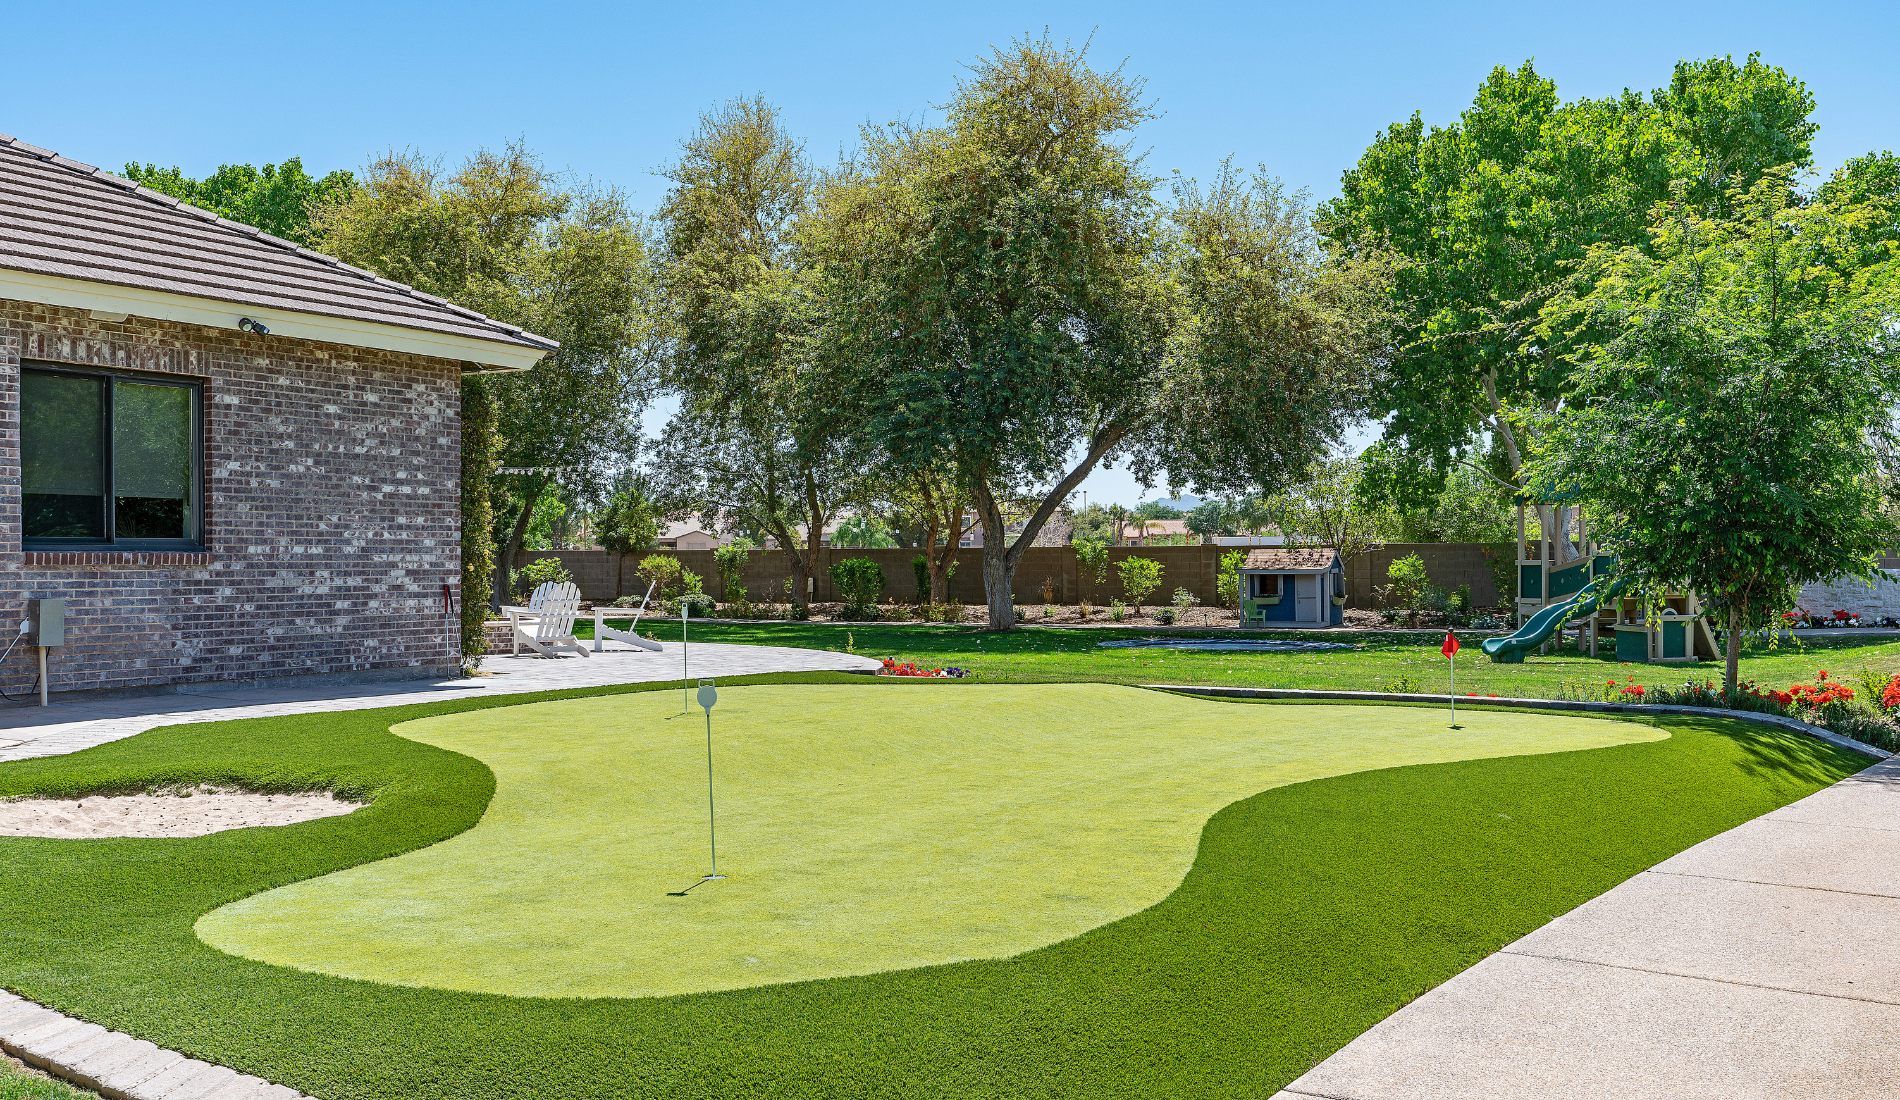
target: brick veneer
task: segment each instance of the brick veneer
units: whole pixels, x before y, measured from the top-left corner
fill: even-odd
[[[305,674],[430,672],[450,668],[452,625],[443,611],[442,587],[459,583],[459,363],[440,359],[135,318],[116,323],[93,320],[87,312],[0,299],[0,636],[35,597],[67,597],[67,645],[50,654],[53,690],[121,688]],[[202,380],[204,396],[205,553],[26,551],[21,550],[18,392],[22,359],[187,376]],[[32,656],[21,649],[0,666],[0,687],[17,694],[33,683]]]

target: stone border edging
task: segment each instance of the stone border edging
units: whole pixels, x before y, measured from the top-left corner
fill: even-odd
[[[1637,715],[1668,714],[1736,719],[1761,723],[1811,736],[1839,747],[1883,761],[1896,754],[1793,719],[1760,712],[1674,705],[1628,704],[1580,701],[1371,692],[1146,684],[1147,688],[1214,697],[1351,701],[1379,701],[1448,704],[1454,701],[1477,705]]]
[[[158,1047],[152,1043],[64,1015],[0,989],[0,1049],[30,1065],[117,1100],[306,1100],[297,1090]]]

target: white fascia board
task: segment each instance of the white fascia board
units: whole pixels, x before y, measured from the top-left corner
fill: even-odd
[[[111,314],[119,314],[236,330],[241,316],[262,323],[272,335],[356,347],[420,354],[458,361],[472,361],[495,370],[528,370],[548,353],[544,350],[515,344],[380,323],[232,303],[165,292],[0,268],[0,297]]]

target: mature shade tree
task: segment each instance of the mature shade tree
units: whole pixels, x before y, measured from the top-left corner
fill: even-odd
[[[1678,64],[1667,88],[1561,103],[1555,85],[1527,63],[1514,72],[1494,68],[1469,109],[1451,126],[1428,128],[1417,114],[1386,129],[1342,179],[1342,195],[1320,207],[1329,248],[1346,255],[1368,247],[1392,248],[1407,258],[1391,293],[1412,328],[1374,412],[1386,419],[1382,492],[1393,503],[1423,504],[1436,494],[1450,465],[1462,459],[1518,488],[1525,444],[1513,419],[1519,411],[1556,410],[1575,386],[1571,360],[1533,334],[1541,306],[1576,275],[1575,264],[1594,246],[1642,245],[1650,208],[1682,180],[1685,202],[1718,213],[1734,186],[1749,187],[1775,166],[1809,164],[1814,100],[1799,80],[1751,55],[1741,66],[1726,57]],[[1471,455],[1488,440],[1496,450],[1495,463]]]
[[[1307,475],[1270,499],[1267,506],[1277,513],[1277,523],[1290,540],[1333,547],[1339,552],[1344,566],[1390,539],[1393,518],[1389,509],[1368,500],[1361,483],[1366,471],[1362,460],[1337,454],[1314,466]]]
[[[177,167],[162,168],[153,164],[127,163],[123,175],[134,181],[234,221],[260,228],[271,234],[308,247],[317,247],[310,226],[311,209],[345,200],[355,186],[355,177],[347,170],[334,170],[320,178],[307,175],[299,157],[291,157],[280,165],[266,164],[260,169],[250,165],[224,165],[202,180],[190,179]]]
[[[757,97],[735,100],[707,113],[665,174],[673,184],[657,216],[663,231],[663,285],[676,333],[670,355],[670,381],[682,398],[682,408],[661,439],[659,464],[674,492],[693,500],[709,521],[727,528],[771,532],[790,559],[795,614],[803,616],[826,525],[848,506],[864,500],[868,453],[838,419],[835,387],[826,379],[822,330],[826,306],[798,238],[810,213],[815,171],[771,104]]]
[[[1156,200],[1158,184],[1128,147],[1129,135],[1152,114],[1135,79],[1089,68],[1082,52],[1043,40],[1019,41],[980,61],[950,99],[942,126],[870,128],[860,162],[834,180],[822,199],[826,280],[839,370],[851,377],[852,412],[897,466],[916,468],[951,460],[966,477],[983,530],[984,578],[992,630],[1014,628],[1010,589],[1022,555],[1091,470],[1107,460],[1125,461],[1142,479],[1220,490],[1278,478],[1305,465],[1345,421],[1379,342],[1367,339],[1385,300],[1371,263],[1326,264],[1319,255],[1303,208],[1270,182],[1226,169],[1207,191],[1183,184],[1171,209]],[[1006,504],[1025,499],[1033,503],[1013,539]]]
[[[920,529],[926,562],[929,602],[938,604],[947,602],[949,582],[962,541],[978,524],[967,483],[952,469],[938,464],[890,474],[892,508],[904,526]]]
[[[494,496],[508,504],[495,567],[495,599],[507,590],[508,573],[541,498],[560,475],[584,484],[625,463],[638,441],[637,416],[647,400],[657,350],[663,337],[643,223],[618,192],[564,187],[518,143],[498,152],[480,151],[451,173],[414,154],[388,154],[372,161],[359,184],[346,195],[313,211],[312,230],[324,252],[561,343],[560,349],[527,372],[464,379],[464,402],[479,388],[495,403],[498,467],[463,470],[464,483],[491,478]],[[465,530],[465,540],[488,535]]]
[[[1786,174],[1770,173],[1749,188],[1732,187],[1729,218],[1704,217],[1686,197],[1659,210],[1647,247],[1599,245],[1586,258],[1592,290],[1556,300],[1545,310],[1545,335],[1552,340],[1579,338],[1568,356],[1577,372],[1572,402],[1540,423],[1530,485],[1538,492],[1581,495],[1594,511],[1593,529],[1616,558],[1616,572],[1652,595],[1667,589],[1695,591],[1727,622],[1726,691],[1735,696],[1741,633],[1789,606],[1798,585],[1848,576],[1874,578],[1876,553],[1900,540],[1892,490],[1895,401],[1900,400],[1900,311],[1896,311],[1896,260],[1864,264],[1855,240],[1888,213],[1877,206],[1792,205]]]

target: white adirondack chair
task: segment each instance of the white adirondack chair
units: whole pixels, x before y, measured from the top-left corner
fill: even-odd
[[[512,624],[512,653],[517,656],[523,644],[545,657],[557,657],[562,650],[571,649],[584,657],[591,655],[574,635],[573,625],[579,611],[580,591],[572,582],[546,582],[536,588],[525,607],[508,606],[502,608]]]

